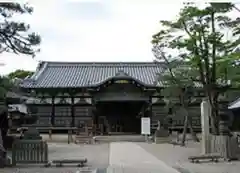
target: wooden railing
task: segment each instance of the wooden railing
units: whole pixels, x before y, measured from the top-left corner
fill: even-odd
[[[41,140],[17,140],[13,143],[12,154],[12,163],[14,167],[17,164],[47,164],[48,162],[48,146],[46,142]]]

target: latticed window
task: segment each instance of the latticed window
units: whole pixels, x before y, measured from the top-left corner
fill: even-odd
[[[72,118],[70,117],[55,117],[55,124],[53,125],[57,126],[61,126],[65,127],[66,126],[70,126],[72,122]]]
[[[80,116],[84,117],[91,116],[91,112],[90,109],[91,111],[90,107],[86,106],[87,107],[76,106],[74,110],[75,112],[75,117],[79,117]]]
[[[36,115],[40,117],[51,117],[52,111],[52,109],[51,105],[49,106],[29,106],[29,110],[31,115]]]
[[[71,117],[71,107],[69,106],[63,106],[57,105],[59,106],[55,106],[55,117],[61,116],[62,117],[66,116],[67,117]]]
[[[37,121],[37,124],[41,126],[49,126],[51,123],[51,117],[39,117]]]

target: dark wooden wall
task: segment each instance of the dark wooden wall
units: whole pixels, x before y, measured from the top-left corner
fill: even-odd
[[[38,105],[30,104],[32,105],[28,105],[29,110],[31,115],[37,115],[39,118],[37,122],[37,124],[42,125],[47,125],[51,124],[51,117],[53,116],[53,118],[55,127],[56,126],[62,126],[71,125],[72,121],[72,114],[71,105],[55,105],[54,108],[54,115],[53,115],[52,114],[52,105]],[[92,108],[92,106],[90,105],[74,105],[73,110],[74,108],[74,126],[78,126],[81,124],[83,124],[87,122],[85,121],[90,121],[92,118],[91,112]]]

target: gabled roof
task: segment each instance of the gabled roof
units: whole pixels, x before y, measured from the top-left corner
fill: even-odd
[[[89,87],[93,87],[98,85],[109,79],[114,78],[131,78],[135,80],[141,84],[148,86],[155,86],[157,81],[157,74],[162,73],[164,69],[164,65],[160,63],[152,62],[41,62],[36,72],[29,78],[23,81],[23,82],[20,86],[23,88],[66,88]]]

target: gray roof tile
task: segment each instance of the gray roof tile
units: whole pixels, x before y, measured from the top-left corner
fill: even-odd
[[[239,98],[233,102],[229,104],[228,109],[239,109],[240,107],[240,98]]]
[[[112,77],[116,77],[119,72],[126,74],[130,77],[146,85],[151,86],[155,86],[156,84],[157,74],[163,72],[163,64],[152,62],[117,62],[112,63],[108,62],[104,63],[96,62],[98,63],[88,62],[76,62],[78,63],[70,62],[43,62],[38,66],[40,66],[33,76],[30,78],[25,80],[21,85],[21,87],[26,88],[51,88],[84,87],[88,87],[95,86],[104,81]]]

